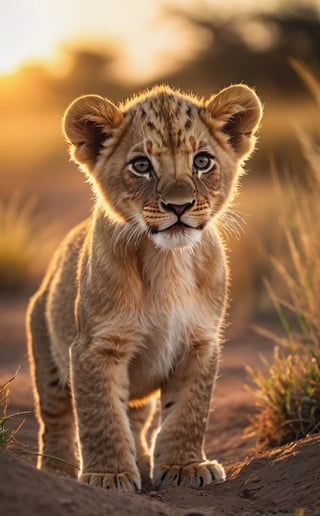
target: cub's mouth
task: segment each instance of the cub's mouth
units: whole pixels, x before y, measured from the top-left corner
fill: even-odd
[[[180,221],[177,221],[177,222],[167,228],[163,230],[159,230],[160,233],[166,232],[167,233],[184,233],[186,230],[191,229],[196,229]]]
[[[163,229],[160,229],[156,226],[151,226],[150,231],[151,229],[151,234],[156,234],[160,233],[164,234],[182,234],[189,230],[196,229],[202,229],[200,228],[195,228],[180,221],[178,221],[173,224]]]

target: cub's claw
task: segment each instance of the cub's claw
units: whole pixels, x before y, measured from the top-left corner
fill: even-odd
[[[199,489],[213,482],[225,480],[226,476],[225,475],[224,468],[216,461],[205,461],[201,463],[192,463],[184,466],[174,465],[162,465],[155,474],[153,481],[155,487],[162,489],[171,486],[178,486],[189,487]]]
[[[89,484],[90,486],[102,488],[107,490],[111,490],[121,492],[138,492],[141,488],[141,482],[139,474],[135,472],[124,472],[115,474],[109,473],[83,472],[79,479],[83,483]]]

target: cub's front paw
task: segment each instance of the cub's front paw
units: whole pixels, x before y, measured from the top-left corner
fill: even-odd
[[[112,473],[88,472],[82,473],[79,479],[81,482],[86,483],[94,487],[99,487],[104,489],[117,491],[122,492],[138,492],[141,488],[141,481],[139,473],[134,471],[126,471],[114,474]]]
[[[199,463],[193,463],[185,465],[161,465],[154,473],[153,483],[155,487],[162,489],[171,486],[181,486],[199,489],[215,481],[222,481],[226,479],[224,468],[216,461],[206,461]]]

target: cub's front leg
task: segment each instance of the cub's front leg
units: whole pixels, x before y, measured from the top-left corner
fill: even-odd
[[[141,481],[135,458],[135,446],[127,415],[128,389],[128,364],[129,358],[125,344],[123,348],[118,338],[112,337],[88,343],[79,340],[74,343],[71,349],[71,378],[77,423],[81,462],[80,480],[93,486],[120,491],[129,491],[134,492],[141,489]]]
[[[153,461],[153,482],[156,487],[161,488],[178,485],[187,487],[200,488],[214,481],[225,480],[225,473],[223,467],[216,461],[207,460],[204,450],[204,439],[213,383],[217,374],[218,352],[217,347],[209,342],[197,342],[192,347],[187,357],[180,363],[167,383],[161,390],[161,426],[155,442]]]

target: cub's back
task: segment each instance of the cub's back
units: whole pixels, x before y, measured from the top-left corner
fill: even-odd
[[[53,257],[47,272],[39,289],[32,299],[30,304],[29,311],[30,317],[33,318],[32,324],[37,325],[37,318],[43,318],[50,334],[51,344],[51,351],[61,371],[67,370],[68,366],[67,360],[69,347],[74,339],[76,332],[75,319],[74,315],[75,309],[75,301],[77,293],[77,273],[79,256],[84,246],[85,239],[89,228],[89,219],[79,224],[70,231],[61,243]]]

